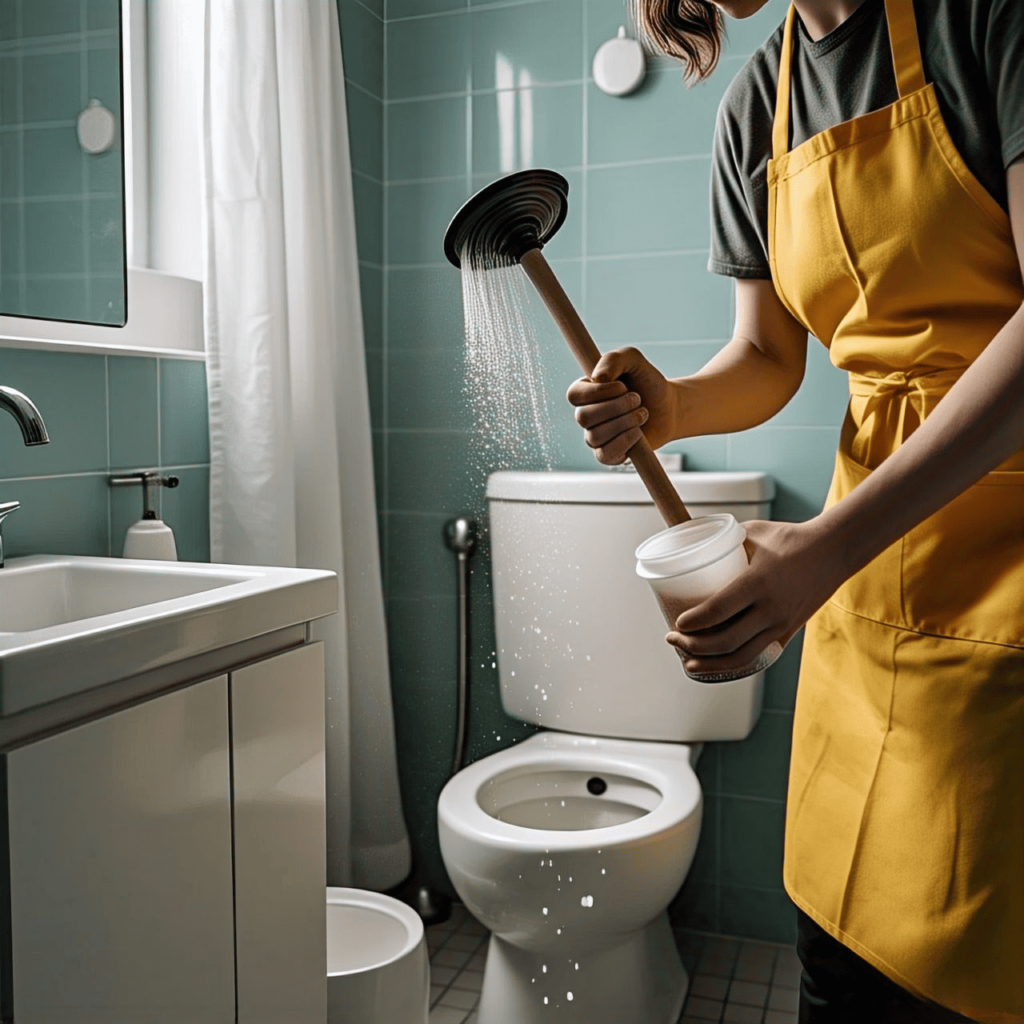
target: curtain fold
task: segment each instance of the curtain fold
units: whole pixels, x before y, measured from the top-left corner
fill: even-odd
[[[328,568],[339,575],[339,614],[314,625],[314,636],[325,641],[327,672],[327,883],[383,890],[397,884],[409,873],[411,857],[399,793],[379,560],[370,427],[340,35],[334,0],[206,0],[203,121],[205,304],[211,439],[211,556],[218,562]]]

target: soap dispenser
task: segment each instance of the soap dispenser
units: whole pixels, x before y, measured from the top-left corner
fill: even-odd
[[[131,526],[126,534],[123,552],[123,558],[177,561],[177,554],[173,530],[157,517],[153,487],[175,488],[180,483],[176,476],[165,476],[153,471],[110,477],[110,486],[136,485],[141,483],[143,491],[143,509],[142,518]]]

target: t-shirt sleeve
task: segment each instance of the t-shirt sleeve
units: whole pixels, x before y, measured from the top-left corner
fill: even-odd
[[[770,279],[771,275],[765,244],[758,229],[759,221],[754,186],[741,166],[742,128],[731,107],[738,94],[735,83],[727,91],[718,111],[713,146],[710,188],[711,238],[708,268],[711,272],[729,277]]]
[[[993,0],[985,40],[984,64],[990,91],[995,100],[1004,166],[1008,167],[1024,153],[1024,2],[1020,0]]]

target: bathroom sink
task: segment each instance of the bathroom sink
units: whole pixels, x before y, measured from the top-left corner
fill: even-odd
[[[203,656],[330,615],[337,610],[337,578],[333,572],[307,569],[148,561],[101,557],[42,555],[10,559],[0,571],[0,719],[124,679],[189,662],[199,673],[207,670]]]
[[[150,564],[114,559],[64,559],[49,561],[29,559],[0,570],[0,634],[21,633],[132,609],[197,594],[244,581],[245,575],[215,572],[192,565],[174,565],[170,571]]]

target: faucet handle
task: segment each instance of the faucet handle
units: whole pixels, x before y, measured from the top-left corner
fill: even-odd
[[[2,528],[3,522],[7,516],[21,507],[19,501],[12,501],[4,503],[0,503],[0,528]],[[5,562],[2,533],[0,531],[0,568],[5,567]]]

